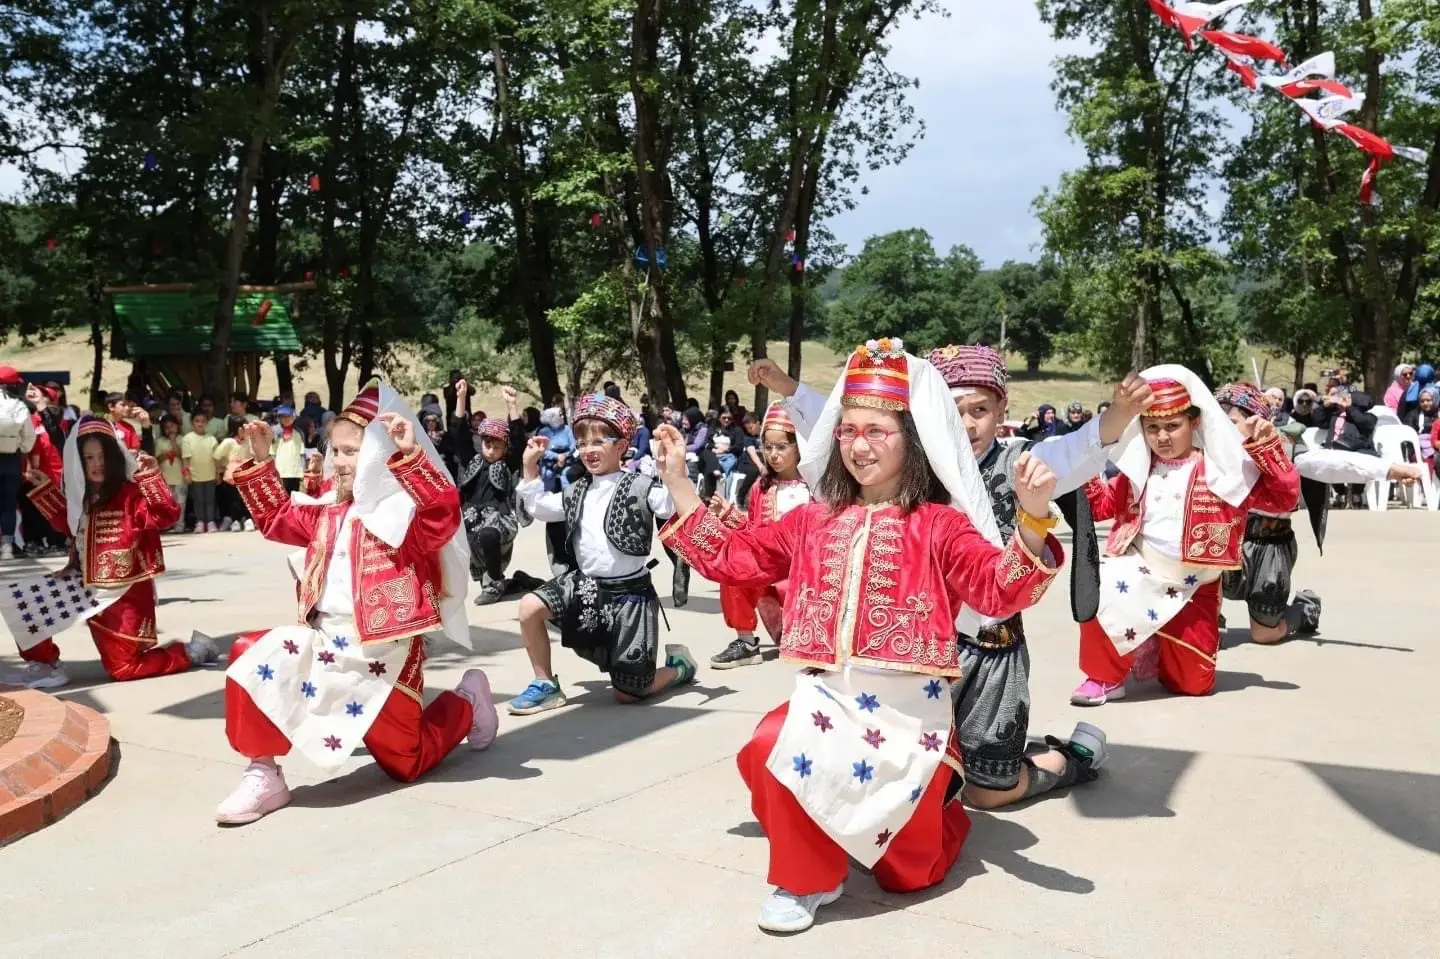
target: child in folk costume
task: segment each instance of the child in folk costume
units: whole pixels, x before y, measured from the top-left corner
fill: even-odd
[[[56,575],[53,590],[89,590],[93,604],[84,616],[106,672],[113,680],[124,681],[180,672],[218,660],[218,649],[207,639],[197,637],[184,646],[176,642],[157,646],[155,578],[165,571],[161,533],[175,525],[180,511],[153,456],[141,451],[133,460],[121,444],[110,422],[89,416],[79,422],[65,442],[63,491],[40,471],[30,473],[31,500],[56,530],[74,535],[70,563]],[[42,633],[35,633],[34,644],[20,648],[27,667],[6,682],[36,688],[56,688],[69,682],[56,644]]]
[[[515,475],[519,471],[525,443],[525,425],[519,414],[516,390],[508,385],[502,389],[509,414],[509,423],[487,417],[478,428],[481,447],[477,452],[468,421],[461,415],[469,396],[469,383],[461,377],[455,384],[457,404],[450,428],[459,469],[457,484],[460,490],[463,519],[472,554],[472,578],[482,581],[482,588],[474,603],[478,605],[494,604],[504,596],[505,572],[521,522],[515,503]]]
[[[563,645],[609,674],[616,701],[636,704],[665,689],[693,682],[697,666],[683,645],[667,645],[665,666],[657,668],[659,641],[659,603],[648,572],[655,564],[649,560],[656,520],[669,518],[675,510],[669,493],[651,475],[621,470],[622,460],[639,423],[634,412],[622,402],[599,393],[578,400],[573,419],[575,449],[586,471],[562,492],[544,492],[539,465],[548,445],[543,437],[532,438],[523,456],[523,478],[517,490],[525,513],[544,523],[563,522],[569,550],[579,564],[522,598],[519,609],[522,637],[536,678],[509,706],[511,714],[526,715],[562,706],[567,700],[551,667],[551,651],[546,622],[559,623]]]
[[[1311,590],[1299,590],[1291,602],[1291,578],[1299,551],[1289,514],[1299,505],[1293,502],[1287,509],[1273,511],[1251,510],[1245,526],[1241,569],[1227,571],[1222,578],[1223,595],[1228,599],[1245,601],[1248,608],[1252,641],[1261,644],[1276,644],[1294,634],[1311,634],[1318,630],[1322,604],[1319,596]],[[1292,458],[1304,492],[1314,491],[1303,498],[1310,507],[1318,546],[1323,550],[1324,514],[1328,504],[1327,488],[1332,484],[1365,483],[1386,480],[1407,483],[1418,480],[1421,467],[1411,464],[1387,464],[1379,457],[1333,449],[1309,450],[1298,440]],[[1255,385],[1241,382],[1224,385],[1214,393],[1217,403],[1240,430],[1251,416],[1273,422],[1275,407]]]
[[[1213,688],[1219,643],[1220,579],[1223,572],[1242,569],[1241,547],[1246,516],[1253,509],[1277,514],[1293,507],[1299,494],[1299,476],[1270,420],[1253,415],[1235,428],[1200,380],[1185,367],[1166,365],[1144,371],[1154,396],[1142,415],[1128,427],[1113,460],[1121,472],[1107,483],[1092,481],[1085,489],[1095,520],[1115,519],[1100,566],[1101,592],[1097,617],[1081,624],[1080,666],[1086,677],[1071,695],[1073,705],[1098,705],[1125,696],[1124,680],[1134,666],[1139,679],[1155,670],[1166,689],[1181,695],[1207,695]]]
[[[779,403],[771,405],[764,418],[761,433],[765,472],[752,486],[743,512],[716,494],[711,508],[726,527],[737,528],[778,522],[793,509],[811,501],[810,491],[799,472],[800,454],[795,425]],[[725,623],[738,634],[728,647],[709,660],[716,669],[728,669],[762,662],[756,630],[757,620],[763,620],[768,634],[778,645],[782,630],[782,616],[786,584],[782,582],[753,588],[720,585],[720,601]]]
[[[286,490],[270,456],[272,432],[265,423],[248,423],[246,432],[254,457],[234,471],[235,482],[266,539],[306,548],[298,589],[298,623],[240,637],[233,645],[225,690],[226,733],[233,748],[251,760],[238,786],[217,808],[217,823],[250,823],[287,804],[291,796],[276,760],[293,748],[324,769],[336,769],[363,743],[377,763],[391,778],[410,783],[436,765],[467,736],[472,749],[488,748],[499,725],[486,676],[480,669],[467,670],[455,692],[445,691],[424,707],[425,632],[438,631],[467,647],[470,642],[464,604],[469,553],[460,524],[458,494],[444,464],[408,407],[389,387],[373,380],[334,421],[328,455],[334,482],[319,504]]]
[[[805,445],[801,469],[819,500],[793,510],[780,522],[730,530],[701,505],[685,473],[683,440],[673,428],[661,428],[661,470],[679,511],[661,537],[702,574],[724,584],[752,587],[789,580],[780,658],[804,665],[789,702],[766,715],[737,759],[770,846],[770,880],[778,886],[761,908],[762,929],[791,933],[810,927],[817,909],[841,896],[849,856],[870,868],[882,889],[911,892],[940,882],[957,857],[970,825],[962,803],[949,685],[963,671],[953,639],[957,618],[977,629],[981,615],[1005,617],[1040,600],[1062,558],[1059,542],[1042,531],[1055,478],[1041,462],[1026,456],[1017,466],[1016,496],[1023,514],[1019,530],[1003,548],[973,456],[955,441],[961,429],[943,380],[930,363],[905,353],[899,340],[880,340],[855,351]]]

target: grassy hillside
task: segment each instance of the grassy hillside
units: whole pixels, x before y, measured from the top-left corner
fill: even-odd
[[[1035,378],[1026,377],[1021,357],[1011,356],[1010,408],[1014,418],[1023,418],[1044,402],[1061,407],[1076,399],[1092,409],[1110,394],[1113,385],[1103,383],[1081,367],[1052,362]],[[79,398],[89,380],[93,357],[86,330],[71,331],[50,342],[22,350],[17,340],[0,345],[0,361],[24,370],[69,370],[80,391],[72,390],[72,397]],[[834,387],[846,359],[819,342],[806,342],[801,350],[804,382],[825,393]],[[322,363],[312,360],[305,369],[295,371],[297,397],[312,389],[327,395]],[[122,390],[130,368],[129,361],[105,360],[101,384],[107,390]],[[753,389],[745,380],[745,363],[737,351],[735,371],[726,375],[726,388],[737,390],[746,406],[753,401]],[[1290,365],[1282,360],[1270,360],[1267,371],[1271,380],[1288,385]],[[273,365],[267,363],[262,370],[261,396],[270,397],[278,390]],[[498,413],[503,406],[497,389],[481,393],[479,408]],[[411,354],[405,364],[411,380],[422,382],[423,358]],[[783,364],[788,346],[780,341],[770,343],[770,354]],[[627,399],[636,400],[644,389],[637,383],[624,384]],[[700,377],[690,382],[693,394],[703,397],[707,383]],[[1319,362],[1310,371],[1310,378],[1319,379]],[[1261,354],[1257,357],[1263,368],[1267,360]],[[427,386],[438,390],[439,382]]]

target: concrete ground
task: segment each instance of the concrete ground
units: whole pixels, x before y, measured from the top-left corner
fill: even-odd
[[[487,753],[458,752],[425,780],[404,788],[386,779],[362,752],[334,779],[296,757],[287,764],[294,805],[250,827],[218,829],[211,815],[244,766],[226,744],[218,670],[124,684],[107,682],[85,631],[60,636],[75,682],[60,694],[106,712],[121,746],[118,773],[100,794],[56,825],[0,850],[0,957],[27,957],[513,957],[832,957],[839,955],[1010,957],[1435,956],[1440,906],[1440,750],[1435,749],[1440,644],[1426,627],[1429,590],[1437,587],[1436,513],[1333,513],[1326,557],[1302,536],[1297,585],[1317,588],[1326,599],[1322,634],[1270,649],[1249,644],[1241,630],[1229,631],[1215,695],[1183,700],[1149,691],[1093,711],[1066,705],[1078,675],[1065,586],[1057,585],[1027,619],[1033,662],[1031,737],[1066,733],[1081,717],[1107,729],[1113,757],[1098,783],[1005,812],[979,813],[960,861],[942,886],[917,896],[889,896],[858,870],[814,930],[786,941],[760,933],[753,922],[766,885],[767,846],[754,821],[733,758],[761,715],[789,695],[791,669],[776,663],[727,672],[702,669],[699,685],[638,708],[615,705],[594,668],[557,649],[556,664],[572,705],[532,718],[501,717],[500,738]],[[164,637],[185,638],[193,628],[221,637],[292,618],[293,591],[282,548],[241,533],[168,538],[159,623]],[[511,602],[472,612],[477,654],[446,646],[429,664],[431,690],[453,686],[466,666],[484,666],[500,699],[516,695],[530,678]],[[713,586],[697,581],[687,610],[667,610],[672,633],[703,661],[728,642]],[[544,570],[541,535],[523,532],[512,569]],[[1243,623],[1243,607],[1225,604],[1232,623]]]

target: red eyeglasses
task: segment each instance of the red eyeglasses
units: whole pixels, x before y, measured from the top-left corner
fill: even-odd
[[[899,434],[900,430],[889,430],[876,426],[867,427],[862,430],[851,425],[842,425],[835,428],[833,435],[838,442],[843,445],[848,445],[854,442],[857,437],[863,437],[869,446],[883,446],[887,444],[892,436]]]

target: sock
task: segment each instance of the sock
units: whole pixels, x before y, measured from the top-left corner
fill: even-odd
[[[737,638],[747,646],[758,646],[758,641],[756,635],[752,632],[737,632]]]

